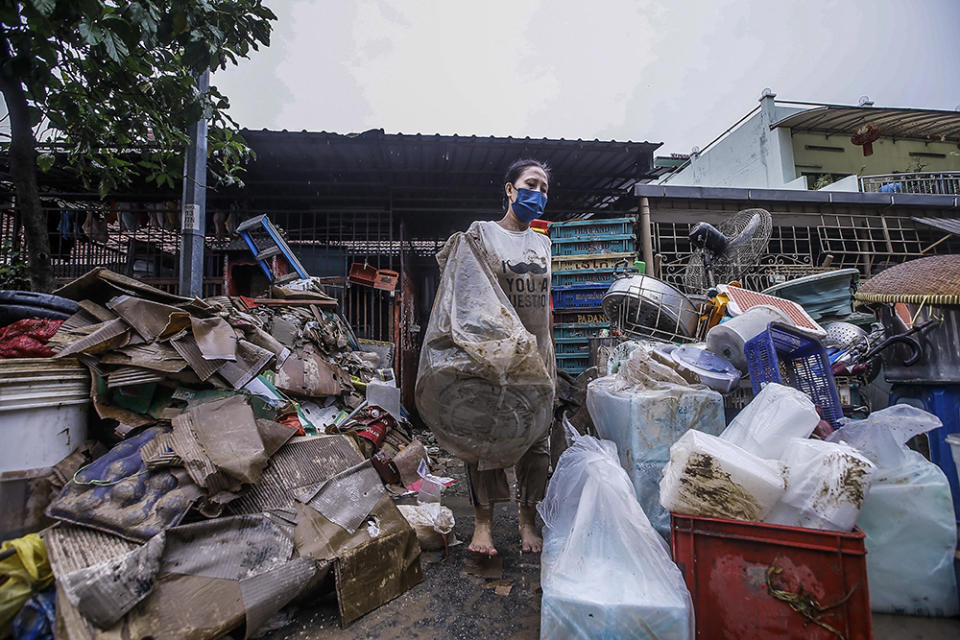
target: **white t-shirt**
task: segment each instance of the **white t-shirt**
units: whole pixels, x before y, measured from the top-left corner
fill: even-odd
[[[548,237],[529,228],[523,232],[506,230],[494,221],[474,221],[465,233],[477,240],[485,255],[486,261],[518,315],[524,327],[537,338],[538,350],[551,377],[555,378],[555,360],[551,329],[550,285],[551,281],[551,242]]]

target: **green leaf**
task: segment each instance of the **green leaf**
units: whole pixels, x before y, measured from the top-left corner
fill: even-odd
[[[46,172],[50,170],[53,166],[55,161],[55,156],[51,153],[42,153],[37,156],[37,164],[41,171]]]
[[[79,0],[80,9],[82,14],[89,19],[97,19],[102,15],[104,8],[102,2],[99,0]]]
[[[179,34],[184,32],[187,28],[187,17],[185,13],[182,12],[178,12],[173,15],[173,29],[175,34]]]

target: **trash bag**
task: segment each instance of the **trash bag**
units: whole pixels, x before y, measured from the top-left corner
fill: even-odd
[[[615,444],[582,435],[561,456],[545,498],[537,508],[545,524],[542,563],[541,638],[653,638],[661,640],[686,640],[694,637],[694,613],[691,599],[680,570],[672,561],[667,545],[651,526],[635,497],[629,478],[618,462]]]
[[[840,429],[828,437],[828,441],[845,442],[856,448],[878,466],[856,525],[864,532],[871,609],[880,612],[926,616],[955,616],[960,614],[954,559],[957,543],[957,529],[948,479],[939,466],[904,445],[913,436],[943,425],[935,415],[907,405],[896,405],[874,413],[863,421],[849,421]]]
[[[816,427],[820,419],[815,406],[807,395],[796,389],[772,382],[765,385],[761,391],[731,422],[719,437],[765,459],[772,460],[778,459],[785,453],[785,447],[790,438],[808,438]]]
[[[13,554],[0,560],[0,638],[5,638],[10,632],[12,622],[24,604],[34,593],[44,589],[52,583],[53,576],[43,541],[38,534],[32,533],[23,537],[5,541],[0,548],[0,555],[13,548]]]
[[[483,259],[475,240],[463,233],[451,236],[438,290],[422,347],[416,386],[416,404],[422,419],[432,430],[441,446],[457,457],[484,470],[513,466],[529,448],[546,434],[552,416],[554,383],[538,350],[537,338],[524,327],[511,304]]]
[[[454,540],[452,533],[455,523],[454,515],[450,509],[437,502],[414,505],[397,505],[400,512],[415,531],[422,550],[428,551],[444,549],[448,544]]]
[[[876,466],[855,449],[845,444],[800,438],[793,438],[787,441],[785,452],[780,459],[786,470],[786,492],[765,519],[767,523],[824,530],[848,532],[852,530],[869,491]]]
[[[595,379],[587,386],[586,403],[592,420],[600,436],[617,444],[621,464],[628,474],[634,487],[637,499],[654,528],[666,539],[670,531],[669,513],[660,503],[659,484],[663,469],[669,459],[669,449],[687,430],[694,429],[717,436],[725,427],[723,399],[719,393],[705,388],[666,382],[656,384],[654,388],[629,384],[630,376],[638,373],[636,359],[643,357],[643,351],[637,347],[616,374]],[[668,376],[673,381],[673,374],[671,370]]]
[[[762,521],[785,493],[785,483],[779,462],[762,459],[734,444],[715,436],[692,430],[686,432],[670,449],[670,459],[664,469],[660,485],[661,504],[670,511],[682,514],[752,521]]]

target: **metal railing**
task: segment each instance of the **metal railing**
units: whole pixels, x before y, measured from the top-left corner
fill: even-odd
[[[878,192],[924,194],[945,195],[960,195],[960,171],[949,171],[945,172],[920,172],[883,174],[859,177],[860,192]]]

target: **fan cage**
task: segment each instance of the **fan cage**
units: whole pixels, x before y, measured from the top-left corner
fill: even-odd
[[[708,318],[713,308],[712,302],[706,300],[683,298],[691,304],[677,309],[676,304],[679,296],[675,293],[667,293],[643,284],[631,286],[624,292],[616,311],[611,320],[616,331],[630,338],[649,339],[669,343],[695,343],[703,340],[706,332]]]

